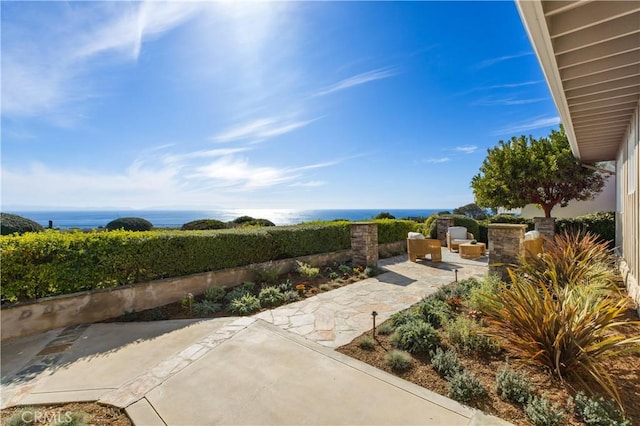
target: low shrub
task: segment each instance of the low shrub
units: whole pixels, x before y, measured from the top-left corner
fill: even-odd
[[[451,348],[446,351],[439,347],[436,350],[431,352],[431,365],[438,375],[444,378],[449,378],[462,371],[463,369],[456,352]]]
[[[226,229],[227,227],[226,223],[218,220],[212,219],[200,219],[202,220],[197,220],[186,223],[181,226],[181,230],[185,231],[188,230],[207,230]]]
[[[196,315],[207,315],[216,313],[222,311],[222,304],[214,302],[208,300],[204,300],[199,302],[194,303],[192,307],[192,312]]]
[[[448,381],[448,396],[460,402],[464,402],[465,403],[475,401],[484,397],[488,394],[486,390],[478,378],[472,373],[467,370],[462,371],[450,377]]]
[[[566,412],[557,404],[552,405],[546,396],[533,396],[525,406],[525,414],[528,420],[536,426],[556,426],[564,423],[566,416]]]
[[[300,300],[300,296],[297,291],[293,290],[289,290],[283,293],[285,299],[285,303],[291,303]]]
[[[442,324],[443,324],[453,317],[453,312],[447,303],[435,298],[425,298],[417,305],[418,312],[421,318],[435,328],[440,328]]]
[[[406,371],[410,369],[412,364],[412,359],[411,355],[406,352],[399,350],[395,349],[388,352],[385,356],[385,361],[387,365],[391,369],[396,372],[402,372]]]
[[[368,335],[364,335],[359,338],[357,343],[358,347],[364,350],[373,350],[375,347],[375,340],[371,337]]]
[[[41,225],[34,221],[17,215],[4,213],[0,213],[0,235],[21,234],[28,232],[42,232],[44,229]]]
[[[445,302],[449,299],[454,298],[458,298],[462,300],[468,300],[472,289],[480,286],[480,282],[474,278],[468,278],[455,283],[442,286],[433,294],[429,297]]]
[[[487,274],[481,281],[479,286],[472,289],[469,296],[468,305],[471,309],[478,311],[482,311],[487,302],[487,295],[492,296],[498,291],[498,287],[501,281],[499,276],[492,274]]]
[[[264,287],[260,292],[258,296],[259,301],[261,306],[267,308],[271,308],[279,306],[285,303],[285,297],[278,287]]]
[[[225,298],[226,292],[224,288],[218,287],[209,287],[205,290],[204,295],[204,299],[211,302],[219,302]]]
[[[411,309],[406,310],[402,311],[392,314],[389,320],[394,330],[400,326],[410,322],[418,321],[422,320],[418,313]]]
[[[228,292],[224,296],[225,301],[229,303],[233,300],[241,297],[245,295],[253,295],[255,291],[255,283],[248,281],[241,285],[234,287]]]
[[[253,314],[261,309],[260,301],[257,297],[251,294],[246,294],[244,295],[232,300],[229,305],[229,309],[231,313],[242,316],[247,315]]]
[[[511,402],[521,404],[525,404],[534,394],[534,387],[530,380],[521,372],[511,369],[508,364],[507,365],[500,367],[496,373],[496,392],[501,399]]]
[[[271,261],[266,264],[252,267],[252,271],[254,272],[256,282],[260,283],[264,283],[268,285],[272,285],[277,282],[280,274],[278,269]]]
[[[52,426],[83,426],[88,425],[91,419],[90,415],[83,411],[70,411],[72,412],[67,412],[62,415],[57,416],[56,420],[51,423]]]
[[[300,261],[296,261],[297,267],[296,266],[296,271],[302,276],[308,278],[312,278],[317,277],[320,271],[318,267],[313,267],[310,265]]]
[[[3,425],[8,426],[30,426],[36,424],[32,420],[34,416],[33,414],[35,409],[30,407],[24,407],[17,410],[10,416],[3,420]]]
[[[590,397],[581,391],[576,394],[573,400],[575,405],[575,411],[579,418],[588,426],[632,426],[631,420],[626,418],[623,414],[616,406],[615,401],[602,398]]]
[[[398,348],[405,350],[411,353],[416,353],[427,352],[434,349],[439,345],[440,341],[439,335],[435,329],[430,325],[422,320],[410,321],[397,327],[391,339],[393,345]]]
[[[325,292],[331,290],[331,286],[328,284],[322,284],[318,287],[320,291]]]
[[[394,328],[392,323],[390,322],[392,321],[387,321],[382,324],[376,329],[377,333],[381,335],[389,335],[393,333],[394,332]]]
[[[485,355],[494,355],[500,351],[500,347],[491,337],[479,334],[480,327],[474,320],[460,316],[454,320],[447,323],[446,328],[446,334],[451,344],[461,352],[466,354]]]
[[[118,230],[133,231],[150,231],[153,227],[152,223],[145,219],[136,217],[124,217],[113,220],[106,225],[106,229],[110,231]]]

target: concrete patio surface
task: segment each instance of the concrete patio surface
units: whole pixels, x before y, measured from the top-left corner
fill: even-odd
[[[2,406],[96,400],[125,409],[136,425],[157,424],[403,424],[498,424],[502,422],[332,350],[346,343],[371,328],[371,311],[377,310],[379,323],[436,290],[439,286],[453,281],[457,270],[459,279],[486,274],[486,258],[475,261],[463,260],[443,249],[444,263],[408,263],[406,255],[379,261],[386,272],[378,276],[250,317],[132,323],[104,323],[71,327],[2,343]]]

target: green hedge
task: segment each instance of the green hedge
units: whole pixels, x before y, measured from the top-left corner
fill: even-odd
[[[534,224],[533,219],[529,219],[518,216],[515,216],[506,214],[497,215],[489,218],[488,223],[496,223],[519,224],[527,224],[527,231],[534,230]]]
[[[378,243],[381,244],[396,242],[406,240],[409,232],[416,232],[420,224],[414,221],[408,220],[378,219],[373,221],[378,225]]]
[[[13,302],[100,288],[107,288],[125,284],[235,267],[272,260],[342,250],[350,247],[350,236],[348,228],[343,224],[330,225],[260,228],[212,231],[166,231],[144,232],[120,231],[81,233],[62,233],[54,231],[2,237],[0,243],[2,254],[2,281],[1,296],[3,301]]]
[[[278,227],[249,228],[203,231],[156,231],[142,232],[124,231],[63,233],[51,230],[39,233],[0,237],[0,248],[2,255],[2,285],[0,293],[3,302],[15,302],[94,289],[115,287],[120,285],[230,268],[280,259],[337,251],[351,248],[349,222],[326,222],[328,223]],[[418,224],[405,220],[377,220],[380,244],[405,240],[408,232],[413,231]]]
[[[599,212],[581,216],[574,218],[562,218],[556,219],[555,223],[556,233],[581,231],[586,232],[590,232],[598,236],[601,240],[609,243],[609,247],[612,248],[615,246],[615,212]]]
[[[454,218],[454,226],[461,226],[467,228],[467,231],[473,234],[475,239],[477,239],[479,234],[479,226],[478,222],[474,219],[464,215],[452,215],[449,214],[445,215],[440,215],[441,218]],[[438,239],[437,232],[437,217],[436,220],[432,220],[430,226],[428,234],[430,238],[434,239]]]

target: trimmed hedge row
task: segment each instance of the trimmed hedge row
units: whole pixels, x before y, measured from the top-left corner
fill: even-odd
[[[126,284],[235,267],[272,260],[341,250],[351,247],[348,226],[334,225],[261,228],[213,231],[167,231],[145,232],[122,231],[79,233],[62,233],[51,231],[35,234],[1,237],[0,244],[2,252],[2,281],[1,296],[4,301],[14,302],[99,288],[108,288]]]
[[[378,219],[373,221],[378,225],[378,243],[381,244],[403,241],[407,239],[408,233],[417,231],[420,225],[416,222],[411,220]]]
[[[555,223],[556,233],[565,232],[573,232],[578,231],[589,232],[597,236],[600,240],[608,242],[610,249],[615,246],[615,212],[597,212],[573,218],[564,218],[556,219]]]
[[[329,223],[283,227],[245,228],[204,231],[162,231],[140,232],[126,231],[62,233],[50,230],[40,233],[5,236],[0,239],[0,248],[2,255],[2,285],[0,293],[3,302],[18,302],[44,297],[103,288],[236,267],[275,260],[349,249],[351,244],[349,222],[329,222]],[[417,223],[410,221],[378,220],[379,242],[384,243],[404,240]]]

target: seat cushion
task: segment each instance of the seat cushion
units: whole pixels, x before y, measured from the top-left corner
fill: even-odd
[[[457,239],[466,239],[467,237],[467,229],[464,227],[449,227],[448,230],[449,235],[452,240]]]
[[[472,240],[468,239],[452,239],[451,242],[453,244],[459,245],[460,244],[470,243]]]
[[[414,232],[409,232],[408,235],[408,239],[425,239],[424,235],[422,233]]]
[[[529,231],[525,233],[525,240],[534,240],[538,238],[540,238],[540,233],[541,232],[533,230],[535,231]]]

